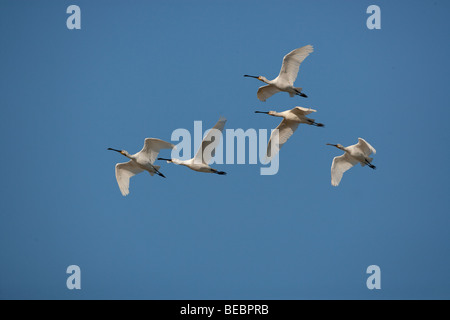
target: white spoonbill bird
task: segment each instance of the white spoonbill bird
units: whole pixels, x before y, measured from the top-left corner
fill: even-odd
[[[335,157],[333,160],[331,170],[331,184],[334,186],[338,186],[342,178],[344,173],[358,163],[360,163],[363,168],[366,165],[373,169],[376,169],[376,167],[370,163],[374,160],[369,156],[373,153],[376,154],[376,150],[367,142],[363,138],[358,138],[358,143],[347,147],[345,147],[339,144],[326,144],[332,146],[346,152],[343,155]]]
[[[185,160],[175,159],[158,158],[158,160],[164,160],[168,162],[168,163],[172,163],[185,166],[195,171],[202,172],[219,174],[220,175],[225,175],[226,172],[221,171],[211,168],[208,164],[211,159],[215,153],[215,149],[221,140],[219,140],[227,120],[224,118],[220,118],[219,120],[202,141],[201,145],[193,159]],[[219,137],[216,136],[217,133],[221,133]]]
[[[297,129],[299,124],[302,123],[319,127],[324,127],[324,124],[315,122],[315,120],[305,116],[317,110],[305,108],[297,106],[295,108],[281,112],[272,111],[266,112],[259,111],[255,111],[255,113],[262,113],[277,117],[282,117],[283,119],[281,122],[272,133],[268,144],[266,156],[269,161],[278,152],[281,147],[292,135]],[[275,138],[278,133],[278,143],[274,143]],[[274,154],[270,154],[272,148],[274,148],[273,153]],[[272,147],[272,143],[274,146]]]
[[[154,138],[146,138],[143,149],[138,153],[131,155],[126,150],[119,150],[111,148],[107,149],[118,152],[130,159],[128,162],[116,164],[115,169],[116,179],[122,195],[125,196],[129,194],[129,181],[131,177],[145,170],[149,172],[152,177],[155,173],[164,178],[166,177],[159,171],[160,166],[154,165],[153,164],[161,149],[170,149],[174,148],[174,145],[162,140]]]
[[[259,88],[257,92],[257,98],[262,101],[264,101],[276,93],[281,91],[289,93],[292,98],[296,95],[307,98],[306,94],[302,93],[302,88],[298,88],[294,87],[294,83],[297,77],[300,65],[309,54],[313,52],[313,46],[309,45],[294,50],[284,56],[282,66],[279,74],[274,80],[269,80],[263,76],[256,76],[244,75],[244,77],[250,77],[255,78],[267,84],[267,85]]]

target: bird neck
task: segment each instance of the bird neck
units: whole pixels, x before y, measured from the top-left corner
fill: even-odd
[[[129,153],[125,151],[123,155],[132,160],[136,160],[136,157],[134,155],[130,155]]]
[[[266,79],[268,78],[262,77],[261,77],[260,81],[261,81],[267,84],[272,84],[273,82],[273,81]]]
[[[269,111],[269,112],[268,114],[272,116],[279,117],[283,117],[283,114],[279,112],[273,111]]]
[[[183,162],[186,162],[179,159],[173,158],[175,159],[171,159],[171,162],[178,165],[184,165],[185,163]]]

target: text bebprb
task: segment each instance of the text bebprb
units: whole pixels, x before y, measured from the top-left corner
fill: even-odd
[[[269,311],[268,305],[248,305],[244,304],[230,305],[224,305],[223,309],[213,307],[197,306],[193,306],[189,304],[185,307],[181,308],[180,314],[185,315],[205,315],[211,317],[214,312],[223,313],[227,315],[268,315]]]

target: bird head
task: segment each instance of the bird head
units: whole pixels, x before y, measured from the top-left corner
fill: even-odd
[[[172,160],[177,160],[175,159],[162,158],[158,157],[160,158],[157,158],[157,160],[162,160],[167,162],[168,163],[175,162]]]
[[[111,148],[106,149],[109,150],[117,152],[125,156],[129,156],[128,152],[124,150],[119,150]]]
[[[258,79],[259,80],[266,83],[268,82],[267,78],[266,78],[263,76],[259,76]]]
[[[267,81],[267,80],[266,78],[262,76],[258,76],[244,75],[244,77],[249,77],[257,79],[263,82]]]
[[[265,114],[273,116],[277,116],[277,112],[275,111],[267,111],[269,112],[261,111],[255,111],[255,113],[258,113]]]
[[[330,144],[328,143],[327,145],[333,146],[337,148],[342,150],[344,147],[340,144]]]

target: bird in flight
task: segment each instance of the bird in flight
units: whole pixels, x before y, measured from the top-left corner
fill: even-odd
[[[162,140],[154,138],[146,138],[145,141],[144,146],[141,151],[135,154],[131,155],[126,151],[109,148],[106,150],[111,150],[120,153],[130,159],[130,161],[123,163],[116,163],[115,169],[116,179],[120,190],[123,196],[127,196],[129,193],[129,179],[135,175],[144,171],[148,171],[152,177],[155,173],[156,174],[164,178],[166,177],[159,171],[160,167],[161,166],[153,165],[161,149],[170,149],[174,148],[174,145]]]
[[[270,97],[276,93],[283,91],[284,92],[288,92],[291,97],[298,95],[307,98],[306,94],[302,93],[302,88],[298,88],[294,87],[294,83],[297,77],[300,65],[309,54],[313,52],[313,46],[309,45],[294,50],[284,56],[282,66],[279,74],[274,80],[269,80],[263,76],[258,76],[244,75],[244,77],[250,77],[255,78],[267,84],[267,85],[260,87],[257,92],[257,98],[262,101],[266,101]]]
[[[255,111],[255,113],[261,113],[266,114],[277,117],[282,117],[283,119],[281,122],[272,133],[270,138],[268,144],[266,155],[268,160],[272,159],[287,140],[291,137],[298,127],[300,123],[302,123],[319,127],[324,127],[324,124],[315,122],[315,120],[305,116],[317,110],[305,108],[297,106],[295,108],[281,112],[272,111],[266,112],[259,111]]]
[[[157,160],[164,160],[168,162],[168,163],[172,163],[185,166],[195,171],[202,172],[219,174],[220,175],[225,175],[226,172],[221,171],[211,168],[208,164],[213,156],[215,155],[215,149],[219,143],[221,138],[224,127],[227,120],[224,118],[220,118],[218,122],[215,125],[208,133],[203,140],[200,147],[197,152],[194,158],[187,160],[160,158]]]
[[[346,152],[343,155],[335,157],[333,160],[331,170],[331,184],[334,186],[338,186],[342,178],[344,173],[358,163],[360,163],[363,168],[366,165],[373,169],[377,168],[371,163],[374,159],[369,156],[373,153],[374,155],[377,151],[367,142],[363,138],[358,138],[358,142],[357,144],[346,147],[339,144],[326,144],[332,146]]]

